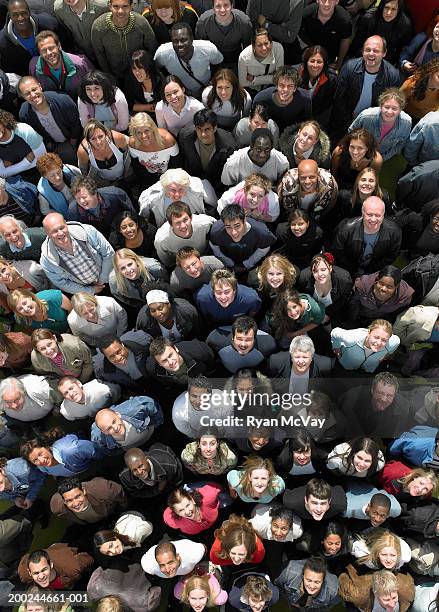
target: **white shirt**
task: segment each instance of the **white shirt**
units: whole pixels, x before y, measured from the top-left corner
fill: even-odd
[[[72,421],[83,418],[90,417],[94,417],[98,410],[111,405],[119,399],[120,395],[120,389],[119,385],[112,383],[102,382],[95,379],[88,382],[83,385],[84,395],[84,403],[80,403],[74,402],[68,399],[64,399],[61,405],[60,412],[65,419]]]
[[[175,575],[186,575],[193,570],[195,566],[199,563],[204,556],[205,552],[204,545],[187,539],[183,539],[172,542],[175,546],[177,555],[179,555],[181,559],[181,563]],[[156,545],[149,549],[141,559],[141,564],[145,573],[163,578],[168,578],[167,575],[160,571],[159,566],[155,558],[155,553]]]

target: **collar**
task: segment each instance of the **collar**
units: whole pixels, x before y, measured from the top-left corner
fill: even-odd
[[[9,244],[9,245],[11,252],[15,253],[19,253],[23,251],[25,249],[30,247],[31,246],[31,242],[29,238],[26,233],[23,232],[24,240],[24,245],[22,249],[19,249],[14,246],[15,245]]]

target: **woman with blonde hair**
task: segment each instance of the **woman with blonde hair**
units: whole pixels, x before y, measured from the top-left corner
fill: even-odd
[[[31,290],[24,289],[16,289],[9,294],[7,298],[8,307],[14,312],[16,320],[26,327],[35,329],[42,328],[48,329],[59,332],[64,332],[68,330],[67,317],[72,308],[70,300],[57,289],[49,289],[41,291],[35,294]]]
[[[113,269],[110,274],[109,279],[109,284],[110,290],[114,298],[130,307],[135,307],[137,310],[144,306],[146,295],[149,290],[153,289],[156,281],[160,279],[164,281],[168,281],[168,276],[165,270],[157,260],[150,258],[140,257],[130,249],[124,248],[117,250],[113,257]]]
[[[112,297],[98,296],[85,292],[80,292],[72,295],[71,302],[73,308],[67,319],[72,333],[88,345],[95,347],[117,337],[120,337],[127,329],[128,324],[126,311]]]
[[[180,165],[179,148],[175,138],[169,131],[163,128],[158,128],[156,124],[150,116],[145,112],[139,112],[132,117],[129,124],[129,150],[132,162],[132,167],[141,188],[143,189],[150,186],[157,181],[164,172],[170,167],[177,167]]]
[[[232,187],[225,192],[218,201],[217,212],[221,213],[224,208],[230,204],[237,204],[245,210],[247,216],[259,221],[268,222],[272,222],[276,221],[280,213],[279,200],[278,195],[273,191],[271,181],[263,174],[255,173],[250,175],[243,181]]]
[[[438,478],[437,474],[434,470],[422,468],[411,468],[399,461],[388,461],[379,476],[380,485],[390,494],[401,496],[410,501],[416,501],[410,498],[429,498],[438,484]]]
[[[256,564],[261,562],[265,555],[265,549],[262,542],[256,533],[253,527],[246,517],[232,514],[215,532],[215,539],[210,551],[210,559],[214,564],[222,566],[240,565],[244,563],[252,563]]]
[[[363,537],[358,537],[352,544],[351,554],[358,559],[358,563],[374,570],[381,569],[396,571],[411,560],[411,550],[409,545],[401,538],[387,530],[375,529],[370,533]]]
[[[202,612],[206,607],[221,606],[227,601],[228,596],[226,591],[221,589],[221,586],[214,574],[207,574],[202,576],[194,575],[184,578],[177,583],[174,589],[174,596],[184,604],[190,606],[190,609],[196,612]]]
[[[266,257],[262,262],[258,268],[249,273],[248,282],[249,286],[255,288],[262,301],[261,313],[264,313],[271,308],[276,297],[285,290],[293,288],[298,278],[300,272],[298,268],[293,264],[284,256],[276,253]]]
[[[430,112],[438,110],[439,104],[439,57],[436,57],[427,63],[419,67],[412,76],[411,76],[402,84],[401,89],[405,95],[407,100],[407,112],[416,120],[420,119]]]
[[[252,503],[256,501],[260,503],[268,503],[283,492],[285,488],[285,483],[283,479],[276,474],[273,463],[270,459],[254,455],[247,457],[240,470],[231,470],[227,475],[230,495],[234,498],[239,497],[242,501]]]
[[[32,365],[37,373],[46,374],[54,374],[59,377],[66,376],[72,376],[79,379],[82,383],[86,383],[92,378],[94,373],[91,352],[88,346],[80,339],[70,334],[66,334],[58,335],[47,329],[36,329],[32,334],[32,348],[31,359]]]
[[[4,257],[0,256],[0,305],[7,309],[7,295],[15,289],[25,288],[35,292],[41,291],[47,289],[49,284],[43,269],[37,262],[30,260],[7,261]]]

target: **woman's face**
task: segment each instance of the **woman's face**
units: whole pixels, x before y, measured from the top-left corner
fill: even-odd
[[[376,280],[373,291],[377,299],[382,302],[385,302],[392,298],[396,291],[396,286],[395,282],[393,278],[389,276],[383,276]]]
[[[263,119],[260,115],[256,113],[253,117],[249,119],[249,124],[250,130],[252,133],[255,129],[262,128],[267,128],[268,126],[268,122]]]
[[[381,327],[377,327],[370,331],[365,341],[366,346],[374,352],[378,352],[384,349],[390,337],[389,333],[385,329]]]
[[[136,133],[135,131],[136,138],[142,145],[148,146],[155,143],[155,139],[153,131],[147,126],[136,128]]]
[[[312,148],[318,141],[318,137],[315,128],[310,125],[305,125],[298,133],[296,141],[296,147],[301,151],[305,152]]]
[[[98,128],[96,128],[93,132],[89,139],[89,141],[94,148],[97,149],[101,149],[105,147],[106,143],[107,137],[105,133],[102,129]]]
[[[12,266],[7,263],[1,263],[0,266],[0,281],[7,286],[13,282],[17,274]]]
[[[364,451],[358,451],[353,458],[353,463],[354,467],[357,472],[362,472],[367,470],[371,467],[372,463],[372,456],[368,453]]]
[[[296,450],[298,451],[293,451],[293,462],[295,465],[304,466],[310,463],[311,459],[311,448],[305,448],[307,449]]]
[[[44,356],[50,359],[54,358],[59,352],[58,345],[56,339],[54,337],[50,338],[41,340],[36,343],[36,350]]]
[[[382,549],[378,555],[379,560],[385,569],[391,570],[395,567],[398,559],[398,555],[396,549],[392,546],[387,546]]]
[[[271,528],[272,534],[274,539],[278,541],[284,541],[291,527],[291,525],[287,520],[279,518],[273,518],[271,522]]]
[[[126,278],[130,280],[136,280],[140,274],[140,270],[138,265],[136,261],[132,259],[128,258],[121,258],[117,260],[117,266],[120,273]]]
[[[241,545],[231,548],[229,553],[230,559],[234,565],[239,565],[245,562],[245,561],[247,557],[247,549],[245,545],[241,543]]]
[[[185,196],[187,192],[187,188],[186,187],[175,182],[173,182],[165,187],[164,192],[166,197],[170,198],[174,202],[182,200]]]
[[[335,534],[331,534],[326,536],[322,542],[324,550],[327,555],[336,555],[341,549],[342,541],[339,535]]]
[[[368,197],[374,193],[376,186],[376,181],[375,174],[369,171],[365,171],[359,179],[358,186],[359,193],[363,196]]]
[[[254,383],[252,379],[250,378],[242,378],[237,381],[236,386],[236,391],[240,396],[244,397],[251,394],[254,390]]]
[[[56,166],[52,166],[45,172],[44,176],[50,183],[56,187],[61,186],[64,184],[63,174],[62,167]]]
[[[150,303],[149,308],[150,315],[160,323],[166,322],[170,318],[171,314],[171,303],[162,303],[156,302],[158,303]]]
[[[195,518],[196,510],[196,506],[195,502],[192,498],[188,499],[189,498],[183,498],[181,502],[175,503],[172,507],[172,509],[176,515],[184,518],[193,519]]]
[[[323,284],[330,281],[331,277],[332,267],[328,266],[324,261],[320,261],[317,265],[313,267],[312,273],[315,280],[317,282],[320,284]]]
[[[185,99],[185,94],[183,89],[177,82],[172,82],[168,83],[164,89],[164,94],[166,102],[173,108],[179,110],[183,107]]]
[[[216,93],[218,97],[222,102],[228,101],[232,98],[233,88],[232,83],[228,80],[224,79],[218,79],[216,86]]]
[[[188,594],[188,601],[190,605],[195,612],[200,612],[205,609],[208,599],[208,593],[202,589],[192,589]]]
[[[260,59],[264,59],[268,57],[272,50],[272,43],[268,37],[264,34],[265,35],[257,36],[254,45],[254,53],[256,57]]]
[[[394,123],[400,114],[401,112],[401,107],[398,101],[394,98],[389,98],[382,103],[381,108],[381,117],[385,123]]]
[[[309,222],[304,219],[300,218],[296,218],[293,222],[292,220],[290,224],[290,229],[291,231],[297,238],[303,236],[306,232],[307,231],[309,226]]]
[[[156,7],[155,12],[158,18],[167,24],[172,23],[173,19],[173,10],[171,6],[167,7],[157,8]]]
[[[397,16],[399,11],[398,1],[396,0],[391,0],[387,2],[386,2],[383,9],[383,17],[384,21],[389,22],[393,21]]]
[[[216,438],[212,436],[201,436],[199,443],[200,451],[202,456],[207,459],[211,459],[215,457],[217,453],[218,447],[218,442]]]
[[[149,76],[145,69],[143,67],[133,66],[132,68],[132,72],[134,76],[139,83],[143,83]]]
[[[285,280],[285,276],[283,271],[278,267],[274,266],[270,266],[266,273],[266,278],[267,282],[272,288],[277,289],[283,284]]]
[[[18,302],[16,308],[17,313],[22,316],[31,318],[31,317],[35,316],[37,309],[37,304],[32,298],[28,297],[22,297]]]
[[[266,195],[266,191],[262,187],[254,185],[251,185],[246,191],[246,195],[248,204],[251,209],[259,208],[258,207]]]
[[[250,478],[250,482],[254,493],[259,496],[265,491],[269,483],[270,476],[268,470],[264,469],[256,469],[251,471]]]
[[[116,556],[122,554],[124,549],[123,545],[119,538],[107,542],[103,544],[99,547],[101,554],[108,556]]]
[[[302,304],[299,304],[295,302],[289,301],[288,300],[287,307],[287,316],[293,320],[297,320],[302,316],[303,312],[303,308]]]
[[[88,97],[93,104],[96,104],[101,102],[103,98],[103,90],[101,86],[99,85],[94,84],[92,85],[88,85],[85,87],[85,91]]]
[[[262,612],[262,609],[263,611],[268,600],[264,599],[257,598],[250,596],[249,595],[248,601],[248,605],[249,605],[252,612]]]
[[[308,73],[313,80],[319,77],[324,67],[324,60],[322,56],[318,53],[316,53],[309,58],[307,62]]]
[[[31,452],[28,457],[29,462],[38,467],[49,467],[53,460],[53,456],[51,452],[48,448],[42,447],[35,447]]]
[[[432,492],[433,488],[432,482],[428,479],[420,476],[413,479],[407,486],[408,493],[412,496],[416,497],[419,496],[423,496],[427,495]]]
[[[9,139],[11,135],[11,131],[5,126],[1,123],[0,124],[0,143]]]
[[[358,162],[365,158],[367,152],[367,148],[363,140],[353,138],[349,145],[349,152],[351,157],[354,162]]]
[[[92,323],[97,321],[98,317],[98,312],[97,305],[94,304],[90,302],[91,303],[87,302],[82,305],[81,312],[81,316],[87,321]]]
[[[132,240],[136,238],[138,231],[138,226],[136,222],[131,218],[127,217],[121,223],[119,227],[120,232],[124,238],[128,240]]]

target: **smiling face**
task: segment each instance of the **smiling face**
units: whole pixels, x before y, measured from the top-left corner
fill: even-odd
[[[213,8],[215,15],[215,20],[221,25],[225,26],[229,24],[233,20],[232,5],[231,0],[214,0],[213,4]]]
[[[174,20],[173,17],[173,9],[170,3],[169,6],[158,8],[155,9],[155,12],[158,18],[166,24],[172,24]]]
[[[376,298],[381,302],[385,302],[392,298],[396,291],[397,287],[393,278],[389,276],[383,276],[375,281],[373,288],[373,292]]]
[[[410,495],[414,497],[423,496],[427,495],[432,492],[433,488],[432,482],[427,478],[419,476],[415,478],[407,485],[407,489]]]
[[[39,53],[43,60],[47,63],[50,68],[55,69],[59,68],[62,63],[61,49],[61,45],[56,43],[52,37],[47,37],[41,41],[38,45],[38,49]]]
[[[110,12],[111,10],[111,17],[114,25],[118,28],[124,28],[128,23],[132,6],[132,2],[129,0],[110,0],[109,7]]]
[[[396,608],[399,601],[398,596],[398,592],[392,591],[391,593],[382,595],[376,595],[376,600],[386,612],[394,612]]]
[[[263,119],[259,114],[255,113],[253,117],[249,119],[249,124],[250,130],[252,133],[255,129],[262,128],[267,128],[268,126],[268,122]]]
[[[58,387],[60,391],[64,398],[76,403],[84,403],[85,399],[85,393],[82,384],[79,380],[75,379],[76,380],[68,380],[64,382]]]
[[[293,234],[298,238],[304,235],[308,229],[310,223],[304,219],[300,218],[296,218],[296,219],[290,222],[290,229]]]
[[[105,410],[96,416],[96,424],[103,434],[114,437],[116,439],[124,439],[126,431],[126,426],[119,413],[112,410]]]
[[[140,275],[140,269],[137,263],[134,259],[128,258],[117,258],[117,267],[121,275],[129,280],[136,280]]]
[[[50,359],[54,359],[58,353],[59,349],[58,344],[55,337],[47,339],[39,340],[36,344],[36,350],[42,355]]]
[[[187,192],[187,188],[186,187],[175,182],[170,182],[164,189],[164,195],[168,198],[170,198],[173,202],[180,201],[184,198]]]
[[[369,234],[374,234],[378,232],[383,222],[384,218],[385,210],[384,203],[371,197],[363,204],[362,212],[363,224],[364,230]]]
[[[284,541],[292,525],[286,519],[278,518],[273,518],[271,521],[271,530],[273,538],[277,541]]]
[[[22,297],[17,303],[16,308],[16,312],[20,315],[24,317],[31,318],[37,315],[37,304],[32,298],[28,297]]]
[[[230,559],[234,565],[240,565],[246,561],[248,552],[246,546],[242,544],[230,549],[229,555]]]
[[[353,162],[358,163],[364,159],[367,153],[367,149],[366,145],[363,140],[355,138],[350,141],[349,148],[349,153]]]
[[[52,465],[54,458],[51,452],[48,448],[42,447],[36,447],[29,453],[28,458],[29,462],[38,467],[48,467]]]
[[[234,300],[236,296],[236,290],[232,287],[230,283],[226,282],[218,282],[213,289],[213,293],[215,298],[222,308],[226,308],[231,305]]]
[[[24,244],[24,237],[23,233],[18,224],[15,220],[6,220],[1,223],[0,230],[2,235],[5,241],[13,245],[17,248],[23,248]]]
[[[106,556],[117,556],[123,553],[124,549],[122,542],[117,538],[107,542],[103,544],[99,547],[99,551]]]
[[[292,365],[293,370],[296,374],[301,375],[305,374],[309,370],[313,357],[312,353],[310,352],[299,350],[295,350],[291,355]]]
[[[394,385],[387,385],[382,382],[378,382],[372,386],[372,398],[373,404],[375,409],[379,411],[383,411],[389,407],[393,402],[395,398],[397,390]]]
[[[363,472],[368,470],[371,466],[373,461],[372,456],[368,453],[364,451],[358,451],[353,458],[353,464],[356,472]]]
[[[315,597],[320,591],[322,587],[325,577],[323,573],[315,572],[308,568],[304,570],[303,577],[303,583],[304,591],[311,596]]]
[[[199,446],[201,454],[204,458],[209,460],[213,459],[216,455],[218,450],[218,442],[217,438],[213,436],[205,435],[206,436],[201,436],[199,442]]]
[[[197,512],[197,507],[193,498],[188,498],[184,497],[180,502],[174,504],[172,507],[173,512],[178,516],[185,518],[194,520]]]
[[[381,107],[381,117],[384,123],[393,124],[397,119],[401,112],[401,107],[399,102],[394,98],[388,98],[382,103]]]
[[[59,215],[51,215],[49,219],[46,218],[44,222],[44,226],[47,234],[53,242],[55,246],[61,249],[67,249],[71,243],[68,227],[64,219]]]
[[[193,38],[191,34],[187,28],[180,28],[182,29],[175,30],[171,32],[171,40],[173,48],[177,56],[184,60],[188,60],[192,57],[194,49],[193,44]]]
[[[92,103],[95,104],[100,103],[103,99],[104,94],[101,86],[96,84],[91,84],[93,85],[86,85],[85,88],[85,92]]]
[[[139,228],[138,224],[132,219],[127,217],[122,220],[119,227],[119,231],[126,240],[133,240],[136,238]]]
[[[129,355],[129,350],[119,341],[115,340],[107,347],[103,351],[105,356],[113,365],[117,366],[126,365]]]
[[[391,335],[382,327],[377,327],[370,331],[364,342],[365,346],[370,349],[374,352],[378,352],[384,349]]]
[[[383,44],[383,40],[378,36],[372,36],[365,41],[363,48],[363,58],[365,66],[367,71],[371,73],[376,73],[380,70],[381,64],[386,54],[384,50]]]
[[[39,107],[44,101],[44,97],[42,88],[40,84],[36,79],[31,78],[26,80],[20,85],[19,89],[22,97],[32,106]]]
[[[80,512],[86,509],[89,503],[85,491],[81,488],[75,488],[66,492],[61,495],[63,499],[65,506],[70,510],[74,512]]]
[[[0,264],[0,282],[8,286],[13,283],[14,279],[18,278],[18,275],[16,271],[13,266],[6,262]]]
[[[271,139],[267,136],[258,136],[255,140],[253,146],[252,144],[248,152],[248,155],[252,162],[258,166],[261,167],[265,165],[269,159],[273,146]]]
[[[59,166],[52,166],[45,172],[44,177],[56,188],[61,190],[64,186],[63,168]]]
[[[135,65],[131,69],[134,76],[136,80],[140,83],[142,83],[151,77],[149,75],[143,67]]]
[[[167,103],[175,110],[179,112],[183,107],[185,103],[185,92],[183,88],[179,84],[175,82],[170,82],[165,86],[164,91],[164,96]]]
[[[191,216],[184,211],[180,216],[172,215],[171,220],[171,226],[173,231],[175,235],[181,238],[186,239],[191,237],[193,232],[192,221]],[[196,278],[196,276],[193,277]]]
[[[313,147],[317,144],[318,140],[318,135],[316,130],[313,125],[306,125],[298,132],[295,144],[296,150],[302,153],[309,151]],[[317,163],[316,165],[318,170]]]
[[[256,185],[251,185],[245,192],[247,200],[248,205],[250,209],[257,209],[263,200],[267,193],[264,188],[260,187]]]
[[[378,527],[383,524],[388,517],[391,510],[383,506],[377,505],[368,505],[365,509],[365,514],[369,517],[372,527]]]
[[[81,307],[81,317],[87,321],[93,323],[97,323],[98,319],[98,308],[96,304],[89,302],[85,302]]]
[[[30,12],[27,3],[19,1],[15,1],[9,8],[9,16],[14,28],[15,32],[20,35],[28,32],[32,27],[30,17]]]
[[[330,501],[327,499],[320,499],[312,495],[308,496],[310,497],[305,497],[305,507],[311,515],[314,520],[321,521],[324,517],[325,513],[329,510],[330,505]]]
[[[324,59],[321,54],[316,53],[310,57],[307,62],[307,67],[310,78],[313,80],[317,79],[321,74],[324,67]]]
[[[226,218],[223,223],[224,223],[224,228],[227,234],[231,237],[234,242],[239,242],[245,234],[246,230],[246,224],[245,220],[239,218],[231,219]]]
[[[171,319],[172,313],[172,308],[170,303],[156,303],[151,303],[148,308],[149,308],[149,312],[152,317],[157,320],[158,323],[163,323]]]
[[[184,259],[180,262],[180,266],[187,275],[192,278],[199,278],[203,270],[203,265],[200,257],[195,255],[191,255],[191,256]]]
[[[146,456],[143,452],[137,456],[130,458],[128,465],[130,472],[137,478],[144,479],[148,479],[150,472],[150,466]]]
[[[175,347],[167,346],[164,352],[160,355],[155,355],[155,358],[158,364],[168,371],[173,372],[177,372],[183,363],[183,358]]]
[[[253,493],[255,497],[260,497],[266,490],[270,480],[270,475],[267,469],[256,469],[251,471],[250,478],[250,482]]]
[[[2,399],[4,407],[9,410],[18,411],[22,409],[24,405],[25,401],[25,396],[15,385],[11,385],[3,391]]]
[[[255,333],[253,329],[246,331],[247,332],[236,330],[232,340],[232,344],[236,350],[240,355],[245,355],[249,353],[254,347],[255,343]]]
[[[189,604],[195,612],[200,612],[205,609],[208,601],[209,594],[205,590],[201,589],[192,589],[188,594],[188,600]]]
[[[366,169],[361,175],[358,182],[358,190],[360,195],[365,199],[373,194],[377,186],[375,174],[372,170]]]
[[[265,33],[256,37],[255,42],[253,46],[253,51],[256,58],[261,60],[267,58],[270,54],[272,50],[272,42]]]
[[[342,542],[341,537],[337,534],[331,534],[326,536],[322,542],[324,550],[327,555],[336,555],[341,550]]]
[[[304,311],[304,306],[300,303],[295,302],[291,301],[287,301],[286,311],[287,309],[287,315],[290,319],[297,320],[301,317]]]
[[[266,281],[273,289],[277,289],[282,286],[285,280],[285,275],[282,269],[278,267],[274,266],[270,266],[267,270],[266,275]]]
[[[248,437],[248,439],[252,448],[257,452],[261,450],[263,448],[270,442],[270,438],[262,435],[260,433],[256,433]],[[248,391],[252,390],[249,389]],[[238,386],[237,389],[238,391]]]
[[[181,564],[181,559],[179,555],[175,555],[171,552],[163,552],[158,555],[157,556],[156,560],[160,570],[168,579],[175,576]]]
[[[327,283],[331,281],[332,266],[328,266],[327,262],[321,260],[313,266],[312,273],[315,280],[318,284],[322,285]]]
[[[233,87],[231,81],[224,79],[218,79],[216,86],[216,93],[218,97],[223,103],[230,100],[232,96],[233,91]]]
[[[293,459],[293,463],[296,465],[303,466],[308,465],[311,461],[311,449],[312,448],[309,447],[295,451],[293,451],[292,455]]]
[[[45,559],[44,557],[41,557],[40,561],[34,562],[29,563],[29,573],[33,581],[40,587],[44,589],[48,587],[52,578],[53,581],[54,577],[53,564]]]
[[[76,192],[74,196],[78,206],[84,210],[88,210],[95,209],[98,204],[98,197],[97,193],[92,195],[84,186],[78,192]]]
[[[291,103],[293,99],[297,86],[291,78],[285,76],[279,78],[277,86],[277,96],[279,101],[281,105],[287,105]]]

